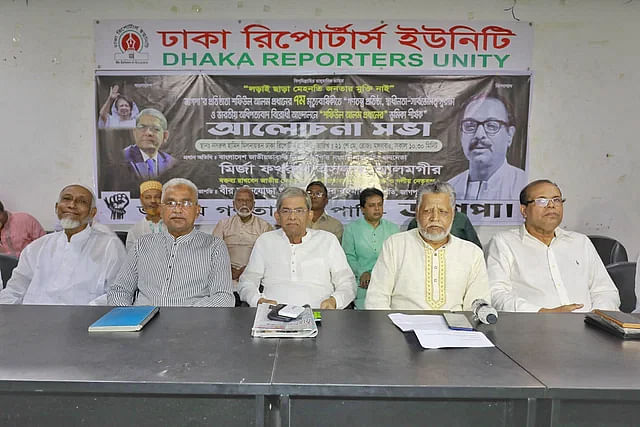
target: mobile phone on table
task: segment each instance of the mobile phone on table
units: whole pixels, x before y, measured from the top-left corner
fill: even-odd
[[[288,322],[298,318],[300,314],[304,311],[304,308],[296,306],[284,304],[278,304],[276,305],[271,305],[270,310],[267,315],[268,319],[277,321]]]
[[[295,319],[299,317],[305,310],[305,309],[306,308],[295,305],[286,305],[278,311],[278,315],[288,317],[292,319]]]
[[[473,327],[465,315],[461,313],[443,313],[443,316],[449,328],[453,330],[472,331],[474,330]]]

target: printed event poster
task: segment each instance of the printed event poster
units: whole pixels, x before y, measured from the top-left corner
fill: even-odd
[[[100,201],[99,220],[104,223],[125,224],[138,222],[144,214],[139,199],[138,183],[152,177],[163,182],[174,177],[186,177],[198,185],[201,209],[200,223],[214,223],[233,214],[232,199],[235,189],[245,185],[252,187],[258,199],[254,213],[272,222],[277,194],[288,186],[304,187],[313,180],[323,180],[329,191],[328,213],[346,223],[359,217],[358,194],[362,188],[374,186],[385,191],[385,217],[403,227],[414,217],[416,191],[423,185],[438,179],[452,183],[458,196],[457,208],[468,215],[475,225],[508,225],[521,223],[517,194],[527,181],[528,148],[527,132],[531,82],[530,71],[534,30],[529,22],[370,20],[345,21],[295,20],[183,21],[171,20],[96,20],[96,180]]]
[[[520,224],[518,193],[527,180],[527,131],[531,75],[469,76],[349,75],[100,75],[96,76],[97,176],[99,196],[109,209],[99,221],[107,223],[134,223],[142,217],[138,184],[152,177],[164,182],[173,177],[187,177],[197,185],[202,209],[200,223],[213,223],[234,214],[232,203],[234,189],[244,185],[252,187],[257,198],[255,213],[272,222],[277,194],[287,186],[304,187],[313,180],[322,180],[328,188],[328,213],[346,223],[359,217],[358,196],[360,189],[373,186],[384,190],[386,218],[403,226],[414,217],[416,191],[426,183],[441,179],[453,184],[458,195],[458,209],[467,214],[474,224]],[[167,130],[147,126],[143,132],[134,131],[135,116],[151,108],[166,118]],[[150,165],[140,149],[151,144],[157,144],[156,164]],[[116,93],[127,101],[112,102]],[[127,115],[119,116],[119,109],[129,110]]]

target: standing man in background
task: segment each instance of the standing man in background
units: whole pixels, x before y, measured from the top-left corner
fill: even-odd
[[[384,194],[377,188],[366,188],[360,192],[360,207],[363,217],[347,225],[344,232],[342,244],[348,262],[355,276],[358,287],[354,304],[357,309],[364,309],[364,303],[371,276],[371,272],[377,260],[383,244],[387,237],[399,232],[399,226],[382,218],[384,211]]]
[[[313,215],[309,224],[309,228],[316,230],[322,230],[327,231],[335,235],[340,243],[342,239],[343,226],[340,221],[326,214],[325,209],[328,202],[328,194],[326,186],[320,181],[314,181],[307,185],[306,192],[310,196],[312,204],[312,211]]]
[[[231,262],[231,266],[232,278],[235,288],[237,288],[238,279],[243,272],[249,260],[251,252],[256,240],[261,234],[273,230],[273,227],[266,221],[253,215],[252,211],[255,206],[255,199],[254,194],[250,187],[244,186],[235,190],[233,204],[236,214],[229,218],[224,219],[218,222],[213,231],[213,235],[223,240],[227,246]]]
[[[127,234],[126,245],[127,252],[131,248],[138,238],[145,234],[162,232],[167,229],[160,216],[160,208],[162,184],[158,181],[151,180],[140,183],[140,201],[147,216],[132,227]]]

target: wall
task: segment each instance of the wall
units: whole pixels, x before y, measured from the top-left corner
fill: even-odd
[[[100,19],[146,18],[153,19],[294,19],[311,18],[406,19],[511,20],[513,0],[432,0],[362,1],[242,0],[176,1],[128,0],[90,1],[0,0],[0,128],[5,130],[0,157],[0,198],[8,209],[33,213],[48,230],[54,226],[53,206],[60,188],[73,181],[93,183],[94,100],[93,85],[94,56],[93,20]],[[634,260],[640,251],[639,199],[636,187],[640,182],[640,170],[632,166],[640,154],[640,143],[635,138],[639,107],[640,57],[635,43],[637,23],[640,19],[640,0],[517,0],[513,12],[520,20],[533,22],[535,31],[533,96],[530,125],[530,175],[532,179],[547,177],[559,183],[566,197],[564,227],[589,234],[604,234],[620,239]],[[483,227],[478,231],[484,243],[499,229]]]

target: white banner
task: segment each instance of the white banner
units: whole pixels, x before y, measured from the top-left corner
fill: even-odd
[[[156,20],[100,20],[95,22],[97,70],[121,71],[128,70],[199,71],[208,73],[273,74],[322,73],[415,74],[453,72],[498,73],[530,70],[533,44],[533,28],[528,22],[434,21],[361,21],[327,20],[323,21],[263,20],[234,21]]]

